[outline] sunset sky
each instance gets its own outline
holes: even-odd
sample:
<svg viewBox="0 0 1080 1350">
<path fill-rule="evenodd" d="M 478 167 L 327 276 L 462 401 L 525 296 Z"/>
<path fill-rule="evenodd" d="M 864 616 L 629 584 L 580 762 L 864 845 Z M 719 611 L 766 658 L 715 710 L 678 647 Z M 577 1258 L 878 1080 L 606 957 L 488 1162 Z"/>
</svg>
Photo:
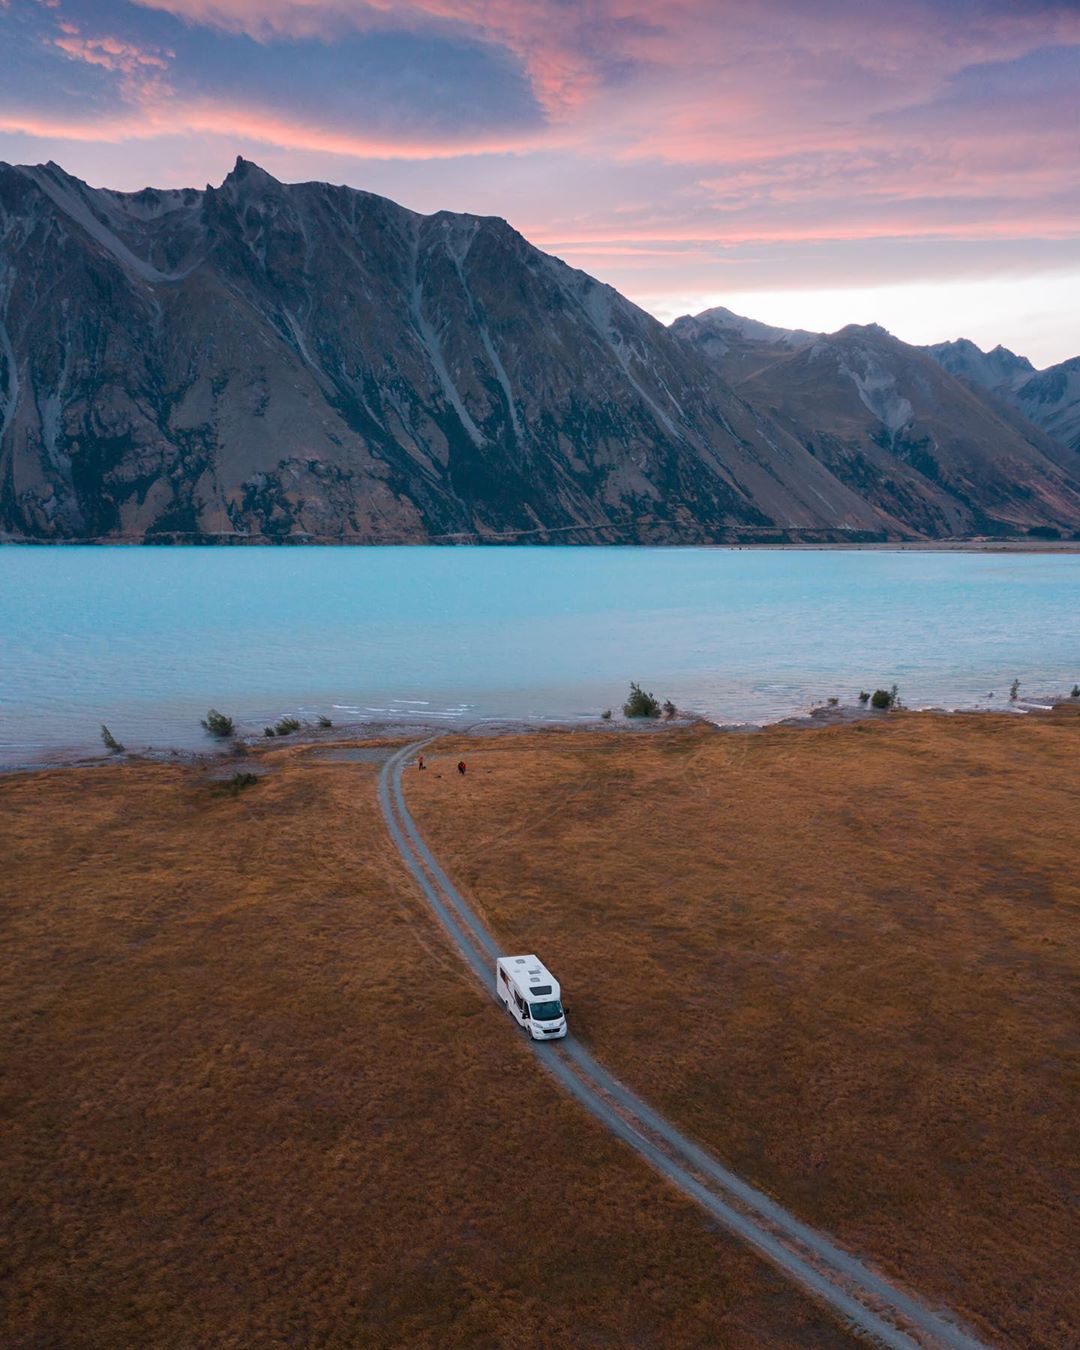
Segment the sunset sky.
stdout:
<svg viewBox="0 0 1080 1350">
<path fill-rule="evenodd" d="M 239 152 L 285 180 L 325 179 L 377 191 L 422 212 L 444 208 L 505 216 L 532 241 L 611 283 L 663 320 L 719 304 L 770 322 L 822 330 L 876 319 L 906 341 L 925 342 L 965 335 L 988 348 L 1000 341 L 1043 365 L 1080 354 L 1080 3 L 974 0 L 670 0 L 415 0 L 0 0 L 0 159 L 26 164 L 52 159 L 93 184 L 127 189 L 219 183 Z"/>
</svg>

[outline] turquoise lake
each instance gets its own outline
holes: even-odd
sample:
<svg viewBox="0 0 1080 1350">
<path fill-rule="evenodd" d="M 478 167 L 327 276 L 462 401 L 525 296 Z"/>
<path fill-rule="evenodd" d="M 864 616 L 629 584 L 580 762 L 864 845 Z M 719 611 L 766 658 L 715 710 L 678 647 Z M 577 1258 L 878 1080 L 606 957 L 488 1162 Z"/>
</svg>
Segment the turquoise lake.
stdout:
<svg viewBox="0 0 1080 1350">
<path fill-rule="evenodd" d="M 102 721 L 130 748 L 205 745 L 198 720 L 213 704 L 253 732 L 283 714 L 328 715 L 338 722 L 421 716 L 453 723 L 489 718 L 576 719 L 621 706 L 630 680 L 720 722 L 771 722 L 832 696 L 851 702 L 860 690 L 897 684 L 908 706 L 1003 706 L 1013 677 L 1030 697 L 1067 693 L 1080 677 L 1080 555 L 953 552 L 588 548 L 62 548 L 0 547 L 0 761 L 23 764 L 65 750 L 97 750 Z"/>
</svg>

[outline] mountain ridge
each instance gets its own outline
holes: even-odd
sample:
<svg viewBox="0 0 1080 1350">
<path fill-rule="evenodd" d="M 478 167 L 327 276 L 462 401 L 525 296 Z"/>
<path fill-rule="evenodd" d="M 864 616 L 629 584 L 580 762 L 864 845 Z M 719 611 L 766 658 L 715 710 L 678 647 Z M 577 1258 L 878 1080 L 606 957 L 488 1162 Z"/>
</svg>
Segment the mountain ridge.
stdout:
<svg viewBox="0 0 1080 1350">
<path fill-rule="evenodd" d="M 826 463 L 833 473 L 887 513 L 905 519 L 930 537 L 991 532 L 1003 515 L 1019 515 L 1039 497 L 1061 524 L 1075 511 L 1078 459 L 1070 448 L 1054 442 L 996 394 L 989 383 L 951 373 L 937 353 L 903 343 L 879 325 L 848 325 L 834 333 L 791 341 L 744 338 L 748 330 L 732 323 L 724 310 L 723 335 L 738 327 L 743 339 L 726 347 L 709 342 L 712 321 L 691 325 L 680 319 L 672 327 L 703 347 L 740 394 L 767 412 Z M 970 359 L 975 344 L 950 344 L 946 357 Z M 991 367 L 1018 367 L 1023 360 L 1008 353 L 989 362 Z"/>
<path fill-rule="evenodd" d="M 1080 355 L 1038 370 L 1026 357 L 1017 355 L 1001 345 L 986 353 L 967 338 L 922 348 L 944 367 L 973 386 L 984 389 L 1007 403 L 1060 444 L 1080 453 Z"/>
<path fill-rule="evenodd" d="M 794 426 L 720 376 L 713 360 L 608 286 L 533 247 L 501 217 L 445 212 L 421 215 L 373 193 L 317 182 L 285 185 L 242 156 L 219 187 L 114 192 L 90 187 L 55 165 L 0 167 L 0 533 L 26 539 L 193 539 L 236 542 L 500 540 L 696 543 L 740 539 L 919 538 L 926 513 L 895 511 L 834 472 Z M 1080 523 L 1080 498 L 1040 489 L 986 522 L 1004 532 Z"/>
</svg>

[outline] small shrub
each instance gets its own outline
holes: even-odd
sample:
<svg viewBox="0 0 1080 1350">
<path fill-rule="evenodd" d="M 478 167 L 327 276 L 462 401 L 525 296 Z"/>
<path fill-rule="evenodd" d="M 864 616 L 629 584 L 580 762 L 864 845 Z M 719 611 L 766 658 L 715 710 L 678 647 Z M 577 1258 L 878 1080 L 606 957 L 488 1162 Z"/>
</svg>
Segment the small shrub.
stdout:
<svg viewBox="0 0 1080 1350">
<path fill-rule="evenodd" d="M 1075 685 L 1075 683 L 1071 691 L 1071 697 L 1075 699 L 1080 698 L 1080 685 Z"/>
<path fill-rule="evenodd" d="M 300 729 L 302 724 L 299 719 L 289 716 L 280 719 L 275 725 L 273 729 L 274 734 L 279 737 L 290 735 Z"/>
<path fill-rule="evenodd" d="M 330 729 L 333 725 L 332 721 L 327 715 L 319 715 L 318 720 L 318 726 L 323 729 Z"/>
<path fill-rule="evenodd" d="M 612 717 L 612 709 L 605 709 L 601 714 L 602 720 L 609 721 Z"/>
<path fill-rule="evenodd" d="M 113 753 L 122 753 L 125 749 L 124 745 L 117 740 L 105 724 L 101 724 L 101 739 L 106 749 Z"/>
<path fill-rule="evenodd" d="M 234 723 L 232 718 L 211 707 L 208 711 L 206 718 L 201 720 L 202 727 L 212 736 L 219 739 L 226 739 L 231 737 L 235 734 Z"/>
<path fill-rule="evenodd" d="M 631 682 L 630 693 L 627 701 L 623 706 L 624 715 L 629 718 L 656 718 L 660 716 L 662 706 L 652 693 L 647 693 L 637 683 Z"/>
<path fill-rule="evenodd" d="M 220 795 L 238 796 L 242 791 L 258 782 L 258 776 L 250 772 L 237 772 L 227 780 L 217 785 L 215 791 Z"/>
<path fill-rule="evenodd" d="M 860 704 L 865 705 L 871 700 L 871 695 L 868 691 L 862 690 L 857 697 Z"/>
<path fill-rule="evenodd" d="M 675 718 L 678 711 L 676 706 L 671 699 L 667 699 L 664 703 L 662 709 L 664 717 L 668 720 Z"/>
<path fill-rule="evenodd" d="M 895 695 L 892 690 L 876 689 L 870 699 L 871 706 L 875 709 L 880 710 L 887 710 L 893 707 L 895 700 Z"/>
<path fill-rule="evenodd" d="M 276 733 L 274 728 L 270 726 L 266 726 L 264 729 L 264 735 L 267 737 L 274 737 Z"/>
<path fill-rule="evenodd" d="M 834 696 L 830 696 L 827 701 L 827 705 L 832 708 L 839 706 L 839 698 Z"/>
<path fill-rule="evenodd" d="M 1020 680 L 1017 678 L 1012 681 L 1010 688 L 1009 696 L 1011 702 L 1017 700 L 1020 687 Z"/>
</svg>

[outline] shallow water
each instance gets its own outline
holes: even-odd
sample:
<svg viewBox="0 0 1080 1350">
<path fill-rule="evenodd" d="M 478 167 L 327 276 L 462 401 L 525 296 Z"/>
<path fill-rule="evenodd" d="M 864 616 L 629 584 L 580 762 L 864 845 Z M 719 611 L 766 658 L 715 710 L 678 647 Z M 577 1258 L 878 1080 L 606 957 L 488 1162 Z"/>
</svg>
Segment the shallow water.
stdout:
<svg viewBox="0 0 1080 1350">
<path fill-rule="evenodd" d="M 61 748 L 97 749 L 103 720 L 128 747 L 205 745 L 198 719 L 214 704 L 252 731 L 288 712 L 311 718 L 322 711 L 338 722 L 421 715 L 453 723 L 484 718 L 578 718 L 621 705 L 631 678 L 684 707 L 723 721 L 770 721 L 808 708 L 813 702 L 897 683 L 908 705 L 991 706 L 1004 704 L 1014 676 L 1031 695 L 1067 692 L 1080 677 L 1080 555 L 614 548 L 62 548 L 0 547 L 0 761 L 24 763 Z"/>
</svg>

